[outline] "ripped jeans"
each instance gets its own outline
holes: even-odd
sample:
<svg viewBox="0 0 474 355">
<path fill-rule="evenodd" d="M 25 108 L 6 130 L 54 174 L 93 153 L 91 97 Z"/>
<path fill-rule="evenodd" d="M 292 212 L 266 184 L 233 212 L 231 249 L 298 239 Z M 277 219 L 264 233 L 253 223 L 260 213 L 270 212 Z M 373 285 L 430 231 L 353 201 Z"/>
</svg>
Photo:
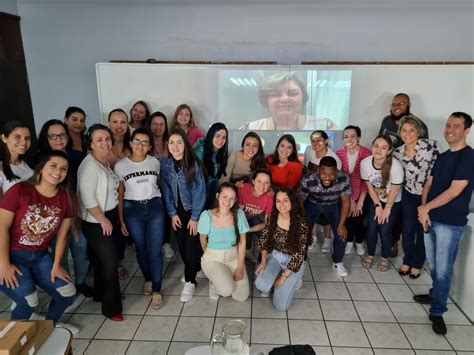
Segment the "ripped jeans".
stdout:
<svg viewBox="0 0 474 355">
<path fill-rule="evenodd" d="M 55 282 L 51 282 L 51 272 L 53 264 L 53 257 L 47 249 L 36 251 L 10 251 L 10 263 L 20 269 L 23 275 L 16 274 L 19 283 L 19 287 L 12 289 L 0 284 L 0 290 L 10 297 L 17 304 L 11 315 L 11 320 L 25 320 L 29 319 L 38 303 L 38 293 L 36 284 L 51 296 L 51 300 L 46 317 L 46 319 L 58 322 L 61 316 L 68 306 L 72 304 L 76 291 L 74 285 L 56 277 Z"/>
</svg>

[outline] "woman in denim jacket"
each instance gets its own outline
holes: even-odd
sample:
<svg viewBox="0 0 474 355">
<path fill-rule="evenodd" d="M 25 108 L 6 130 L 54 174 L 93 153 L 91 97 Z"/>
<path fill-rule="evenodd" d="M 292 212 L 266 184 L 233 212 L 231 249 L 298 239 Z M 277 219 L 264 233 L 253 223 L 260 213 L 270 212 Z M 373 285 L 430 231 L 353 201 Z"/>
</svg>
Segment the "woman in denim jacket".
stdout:
<svg viewBox="0 0 474 355">
<path fill-rule="evenodd" d="M 202 250 L 197 232 L 197 226 L 200 215 L 205 206 L 206 198 L 206 188 L 205 181 L 199 161 L 196 157 L 186 134 L 182 129 L 177 128 L 171 131 L 168 142 L 168 149 L 171 156 L 162 162 L 161 171 L 161 185 L 166 208 L 171 219 L 172 227 L 176 233 L 179 250 L 185 266 L 184 276 L 185 284 L 181 294 L 180 302 L 187 302 L 192 299 L 196 284 L 196 275 L 200 268 L 200 259 L 202 255 Z"/>
</svg>

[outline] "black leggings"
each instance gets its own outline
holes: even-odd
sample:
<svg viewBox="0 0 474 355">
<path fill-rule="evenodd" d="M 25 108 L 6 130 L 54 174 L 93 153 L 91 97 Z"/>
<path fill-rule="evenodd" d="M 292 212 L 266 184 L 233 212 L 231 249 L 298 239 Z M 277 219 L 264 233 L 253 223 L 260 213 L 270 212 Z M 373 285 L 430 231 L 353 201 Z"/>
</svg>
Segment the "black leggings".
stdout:
<svg viewBox="0 0 474 355">
<path fill-rule="evenodd" d="M 178 211 L 177 212 L 181 222 L 181 228 L 177 228 L 176 235 L 179 250 L 185 266 L 184 274 L 186 282 L 196 283 L 196 273 L 201 270 L 201 258 L 203 254 L 202 247 L 201 247 L 199 234 L 192 236 L 189 233 L 187 226 L 191 218 L 191 211 L 186 211 L 178 207 Z"/>
<path fill-rule="evenodd" d="M 91 259 L 94 269 L 94 287 L 95 293 L 94 300 L 102 302 L 102 314 L 107 317 L 111 318 L 122 313 L 122 304 L 119 279 L 117 269 L 118 271 L 119 258 L 116 246 L 116 240 L 121 237 L 117 223 L 117 209 L 105 212 L 105 216 L 110 220 L 113 225 L 112 236 L 104 236 L 102 230 L 100 223 L 91 223 L 86 221 L 82 221 L 82 231 L 87 240 L 91 253 Z"/>
</svg>

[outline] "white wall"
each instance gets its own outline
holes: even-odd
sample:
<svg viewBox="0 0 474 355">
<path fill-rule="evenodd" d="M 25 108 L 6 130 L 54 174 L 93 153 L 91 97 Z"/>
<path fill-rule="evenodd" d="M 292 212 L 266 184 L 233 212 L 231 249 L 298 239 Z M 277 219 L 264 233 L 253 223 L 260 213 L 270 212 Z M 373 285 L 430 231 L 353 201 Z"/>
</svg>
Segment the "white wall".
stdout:
<svg viewBox="0 0 474 355">
<path fill-rule="evenodd" d="M 82 106 L 89 115 L 89 123 L 98 122 L 99 112 L 95 76 L 94 63 L 118 59 L 210 60 L 214 61 L 245 60 L 270 60 L 285 64 L 297 64 L 303 61 L 430 61 L 473 60 L 473 2 L 468 0 L 454 2 L 444 5 L 442 0 L 421 0 L 413 4 L 409 0 L 320 1 L 315 5 L 303 0 L 293 0 L 292 5 L 285 5 L 279 0 L 257 1 L 243 0 L 244 6 L 231 5 L 229 0 L 199 0 L 195 1 L 179 0 L 171 4 L 165 0 L 131 0 L 126 2 L 119 0 L 18 0 L 18 12 L 22 19 L 22 31 L 36 125 L 40 127 L 48 119 L 61 116 L 68 105 Z"/>
<path fill-rule="evenodd" d="M 0 3 L 0 12 L 3 12 L 15 15 L 18 15 L 17 0 L 1 0 Z"/>
</svg>

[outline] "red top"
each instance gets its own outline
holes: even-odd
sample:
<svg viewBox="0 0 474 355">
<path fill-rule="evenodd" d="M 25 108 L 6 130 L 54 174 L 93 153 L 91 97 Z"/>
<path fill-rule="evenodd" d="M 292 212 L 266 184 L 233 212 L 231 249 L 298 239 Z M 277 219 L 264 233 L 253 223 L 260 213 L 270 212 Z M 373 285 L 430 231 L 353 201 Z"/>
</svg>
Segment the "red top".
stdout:
<svg viewBox="0 0 474 355">
<path fill-rule="evenodd" d="M 194 145 L 199 138 L 205 138 L 205 136 L 202 130 L 201 131 L 198 127 L 194 127 L 188 130 L 187 135 L 191 145 Z"/>
<path fill-rule="evenodd" d="M 284 166 L 272 165 L 273 156 L 271 155 L 267 157 L 267 161 L 268 167 L 272 174 L 272 184 L 279 186 L 287 186 L 291 188 L 295 191 L 298 189 L 300 181 L 302 176 L 303 170 L 303 165 L 299 161 L 295 162 L 288 161 Z"/>
<path fill-rule="evenodd" d="M 61 189 L 54 197 L 46 197 L 40 194 L 36 189 L 34 185 L 27 183 L 18 183 L 8 190 L 0 201 L 0 208 L 10 211 L 15 213 L 15 217 L 10 229 L 10 250 L 16 250 L 35 251 L 44 249 L 48 247 L 52 239 L 57 233 L 62 222 L 66 218 L 72 218 L 72 212 L 68 205 L 67 193 Z"/>
<path fill-rule="evenodd" d="M 252 190 L 252 183 L 245 183 L 242 187 L 238 188 L 238 201 L 239 207 L 243 210 L 248 221 L 250 226 L 260 223 L 265 223 L 265 214 L 270 214 L 272 210 L 273 206 L 273 197 L 270 191 L 258 198 L 253 195 Z"/>
<path fill-rule="evenodd" d="M 349 174 L 349 164 L 348 151 L 347 147 L 343 147 L 336 151 L 336 154 L 340 159 L 342 163 L 342 168 L 341 170 L 349 176 L 352 194 L 351 200 L 358 201 L 360 195 L 363 191 L 367 192 L 368 190 L 366 183 L 362 180 L 360 172 L 360 162 L 365 158 L 372 155 L 371 151 L 367 148 L 363 146 L 359 145 L 358 154 L 352 174 Z"/>
</svg>

